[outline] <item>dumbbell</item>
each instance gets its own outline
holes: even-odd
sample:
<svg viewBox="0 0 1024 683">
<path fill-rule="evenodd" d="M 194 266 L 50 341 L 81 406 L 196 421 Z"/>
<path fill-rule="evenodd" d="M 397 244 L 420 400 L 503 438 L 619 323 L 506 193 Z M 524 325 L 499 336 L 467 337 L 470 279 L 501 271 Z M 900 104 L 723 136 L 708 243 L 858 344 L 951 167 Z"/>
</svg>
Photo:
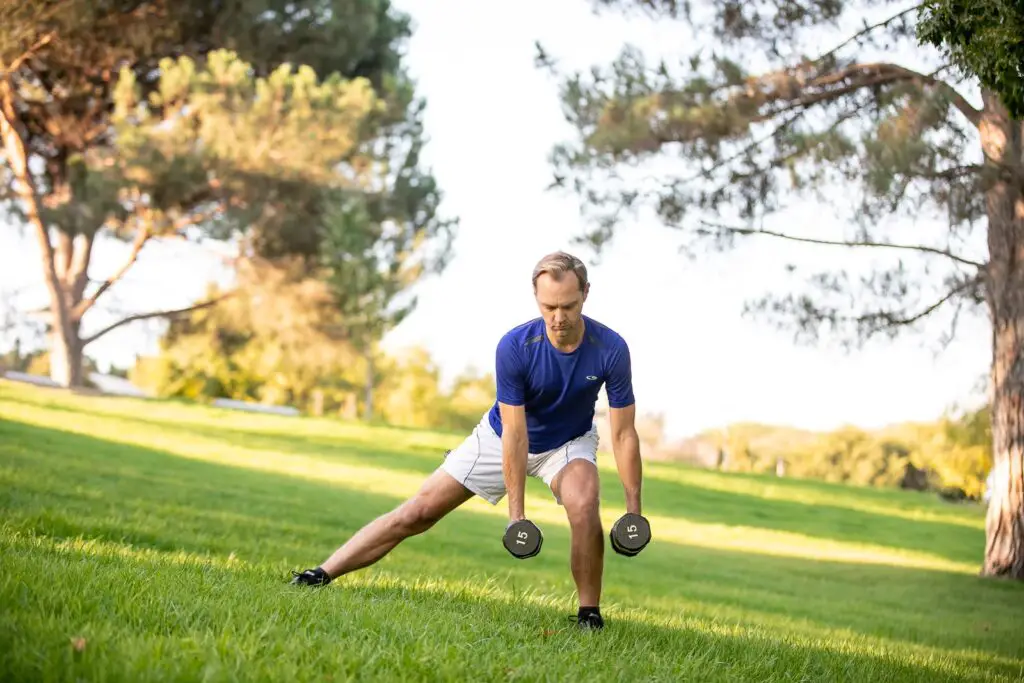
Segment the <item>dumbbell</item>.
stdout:
<svg viewBox="0 0 1024 683">
<path fill-rule="evenodd" d="M 613 524 L 609 534 L 612 547 L 618 554 L 630 557 L 637 555 L 650 542 L 651 532 L 648 520 L 641 515 L 633 513 L 626 513 Z"/>
<path fill-rule="evenodd" d="M 540 552 L 543 541 L 543 536 L 539 528 L 528 520 L 518 520 L 508 525 L 503 536 L 503 544 L 510 554 L 519 559 L 525 559 L 535 556 Z"/>
</svg>

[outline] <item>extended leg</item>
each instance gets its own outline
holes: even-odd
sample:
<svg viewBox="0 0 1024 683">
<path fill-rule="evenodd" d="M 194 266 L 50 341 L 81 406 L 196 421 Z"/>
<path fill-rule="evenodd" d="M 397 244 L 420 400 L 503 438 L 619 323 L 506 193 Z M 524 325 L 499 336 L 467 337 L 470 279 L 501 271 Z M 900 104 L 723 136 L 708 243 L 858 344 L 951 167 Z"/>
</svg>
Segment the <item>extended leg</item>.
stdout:
<svg viewBox="0 0 1024 683">
<path fill-rule="evenodd" d="M 571 571 L 577 587 L 581 608 L 599 608 L 603 571 L 604 539 L 599 510 L 599 478 L 596 466 L 588 460 L 579 458 L 570 461 L 556 476 L 552 482 L 552 490 L 564 506 L 571 529 Z"/>
<path fill-rule="evenodd" d="M 319 566 L 332 579 L 375 563 L 406 538 L 426 531 L 446 515 L 471 498 L 474 494 L 442 470 L 436 470 L 424 483 L 420 490 L 412 497 L 391 511 L 375 519 L 361 529 Z"/>
</svg>

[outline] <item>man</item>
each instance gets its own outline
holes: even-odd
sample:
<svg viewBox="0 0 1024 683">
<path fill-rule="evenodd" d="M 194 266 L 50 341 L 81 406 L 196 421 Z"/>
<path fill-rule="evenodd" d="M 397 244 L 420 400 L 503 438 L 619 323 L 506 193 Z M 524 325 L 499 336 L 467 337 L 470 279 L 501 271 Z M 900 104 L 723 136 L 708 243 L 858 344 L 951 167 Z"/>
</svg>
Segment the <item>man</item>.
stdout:
<svg viewBox="0 0 1024 683">
<path fill-rule="evenodd" d="M 594 421 L 596 399 L 602 384 L 607 388 L 614 458 L 625 490 L 627 512 L 641 514 L 641 463 L 638 438 L 634 424 L 635 410 L 629 349 L 620 334 L 581 313 L 590 289 L 586 267 L 580 260 L 561 251 L 542 258 L 533 272 L 533 288 L 541 316 L 510 330 L 499 341 L 496 352 L 496 401 L 468 438 L 452 451 L 412 498 L 362 528 L 319 567 L 295 574 L 293 584 L 321 586 L 340 576 L 376 562 L 407 537 L 424 532 L 475 494 L 496 505 L 507 493 L 509 524 L 526 518 L 524 499 L 525 477 L 540 477 L 550 488 L 557 503 L 565 508 L 571 531 L 570 568 L 580 597 L 576 623 L 584 628 L 604 628 L 599 606 L 603 576 L 604 536 L 599 513 L 599 485 L 596 457 L 598 438 Z"/>
</svg>

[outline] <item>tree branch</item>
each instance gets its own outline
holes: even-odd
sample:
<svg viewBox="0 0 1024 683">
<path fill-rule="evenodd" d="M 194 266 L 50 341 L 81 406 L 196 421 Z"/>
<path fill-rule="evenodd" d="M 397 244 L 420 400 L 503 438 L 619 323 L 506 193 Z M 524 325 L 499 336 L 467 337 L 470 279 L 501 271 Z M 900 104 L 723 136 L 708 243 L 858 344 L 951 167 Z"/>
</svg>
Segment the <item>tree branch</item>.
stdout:
<svg viewBox="0 0 1024 683">
<path fill-rule="evenodd" d="M 218 202 L 214 207 L 207 211 L 200 213 L 187 215 L 171 223 L 170 236 L 180 236 L 181 231 L 190 226 L 195 226 L 208 221 L 225 210 L 222 204 Z"/>
<path fill-rule="evenodd" d="M 937 300 L 920 310 L 912 312 L 903 307 L 896 310 L 870 310 L 857 314 L 844 314 L 840 311 L 850 306 L 846 302 L 835 306 L 824 302 L 820 305 L 814 301 L 810 295 L 798 296 L 791 295 L 772 301 L 772 297 L 766 297 L 755 303 L 748 302 L 744 310 L 745 314 L 761 312 L 776 316 L 776 324 L 780 329 L 788 326 L 782 322 L 783 318 L 795 317 L 797 335 L 809 341 L 817 341 L 821 333 L 820 328 L 826 324 L 842 336 L 841 345 L 849 349 L 860 346 L 879 333 L 895 337 L 901 329 L 912 325 L 935 313 L 939 308 L 955 299 L 957 307 L 949 334 L 955 334 L 956 319 L 962 310 L 966 298 L 978 303 L 978 286 L 983 282 L 984 274 L 978 273 L 958 282 L 950 283 L 944 294 Z M 827 294 L 842 295 L 843 278 L 836 278 L 830 271 L 815 276 L 816 284 Z M 885 294 L 875 294 L 901 300 L 903 295 L 897 286 Z M 847 334 L 843 335 L 841 331 L 846 325 Z"/>
<path fill-rule="evenodd" d="M 982 112 L 969 103 L 952 85 L 938 78 L 934 74 L 925 74 L 894 64 L 885 64 L 884 66 L 897 75 L 909 80 L 919 80 L 934 86 L 941 90 L 949 96 L 952 103 L 975 127 L 979 124 Z"/>
<path fill-rule="evenodd" d="M 81 320 L 82 317 L 111 286 L 123 277 L 136 261 L 141 250 L 150 237 L 149 229 L 141 228 L 137 232 L 128 258 L 119 270 L 101 284 L 93 295 L 79 302 L 73 310 L 72 315 L 75 320 Z"/>
<path fill-rule="evenodd" d="M 832 56 L 851 43 L 868 34 L 880 28 L 884 28 L 893 22 L 912 12 L 916 11 L 923 7 L 926 3 L 921 3 L 904 10 L 886 19 L 869 26 L 865 27 L 835 47 L 819 56 L 814 61 L 818 63 L 822 62 Z"/>
<path fill-rule="evenodd" d="M 13 60 L 10 66 L 4 68 L 0 73 L 0 78 L 5 78 L 10 74 L 18 70 L 25 61 L 41 48 L 50 43 L 56 34 L 52 31 L 40 37 L 23 53 Z"/>
<path fill-rule="evenodd" d="M 702 224 L 717 231 L 746 235 L 765 235 L 792 241 L 823 245 L 851 247 L 871 247 L 907 250 L 922 252 L 943 256 L 959 263 L 981 269 L 987 268 L 985 264 L 961 257 L 949 251 L 923 245 L 915 245 L 897 244 L 869 241 L 838 241 L 801 237 L 763 229 L 745 228 L 723 225 L 702 219 Z"/>
<path fill-rule="evenodd" d="M 97 340 L 115 329 L 133 322 L 156 318 L 171 318 L 211 307 L 232 296 L 231 292 L 204 302 L 184 308 L 131 315 L 107 326 L 96 333 L 82 339 L 81 343 L 83 347 Z"/>
<path fill-rule="evenodd" d="M 123 277 L 136 262 L 139 255 L 144 246 L 154 235 L 153 230 L 146 224 L 138 228 L 128 258 L 121 268 L 110 277 L 101 283 L 97 291 L 88 298 L 80 301 L 73 310 L 72 314 L 75 320 L 81 320 L 82 316 L 95 305 L 97 301 L 106 291 Z M 190 215 L 172 222 L 169 235 L 173 237 L 179 237 L 181 231 L 185 228 L 208 220 L 220 212 L 222 208 L 218 206 L 208 211 L 194 215 Z"/>
<path fill-rule="evenodd" d="M 980 173 L 986 170 L 986 166 L 978 164 L 967 164 L 948 168 L 938 171 L 911 171 L 911 176 L 928 180 L 955 180 L 964 177 Z"/>
<path fill-rule="evenodd" d="M 811 61 L 797 67 L 784 69 L 749 78 L 744 87 L 737 89 L 723 101 L 718 101 L 711 105 L 721 111 L 750 112 L 742 115 L 739 129 L 735 123 L 723 124 L 733 128 L 733 134 L 754 124 L 765 123 L 794 110 L 803 110 L 822 103 L 830 102 L 864 89 L 904 81 L 913 81 L 938 88 L 949 96 L 952 104 L 975 126 L 979 124 L 981 112 L 975 108 L 949 84 L 935 77 L 943 67 L 930 74 L 921 73 L 895 64 L 882 62 L 855 64 L 836 70 L 824 70 Z M 651 137 L 646 141 L 655 149 L 667 143 L 692 141 L 703 136 L 705 131 L 686 117 L 671 116 L 663 123 L 651 123 Z M 679 104 L 672 101 L 672 92 L 663 92 L 661 110 L 668 111 L 679 108 Z M 706 107 L 708 103 L 693 101 L 682 107 Z"/>
<path fill-rule="evenodd" d="M 94 244 L 95 234 L 90 232 L 77 234 L 74 243 L 74 253 L 70 272 L 71 292 L 71 302 L 81 301 L 89 281 L 88 274 L 88 269 Z"/>
<path fill-rule="evenodd" d="M 55 272 L 60 282 L 66 287 L 70 284 L 70 280 L 69 276 L 73 254 L 73 236 L 69 233 L 63 230 L 58 230 L 56 234 L 56 239 L 54 249 Z"/>
<path fill-rule="evenodd" d="M 981 112 L 970 104 L 955 88 L 935 76 L 939 69 L 931 74 L 921 73 L 896 64 L 884 63 L 855 64 L 838 71 L 828 72 L 807 81 L 803 66 L 786 74 L 800 90 L 823 88 L 836 85 L 845 81 L 852 81 L 840 88 L 813 93 L 793 98 L 786 106 L 756 118 L 765 120 L 796 107 L 806 107 L 820 102 L 833 100 L 862 88 L 905 80 L 918 81 L 938 88 L 949 96 L 953 105 L 975 126 L 980 120 Z M 784 94 L 769 93 L 768 101 L 784 99 L 785 89 L 780 87 L 777 92 Z M 775 73 L 763 76 L 757 80 L 769 83 L 782 74 Z"/>
<path fill-rule="evenodd" d="M 953 298 L 973 286 L 977 285 L 980 280 L 980 276 L 966 280 L 952 289 L 934 303 L 917 313 L 905 318 L 895 318 L 891 313 L 883 312 L 876 312 L 863 315 L 856 318 L 857 322 L 867 322 L 871 320 L 878 319 L 884 322 L 886 327 L 908 326 L 921 320 L 929 315 Z"/>
<path fill-rule="evenodd" d="M 761 137 L 753 140 L 748 144 L 733 154 L 721 159 L 707 168 L 682 181 L 684 183 L 692 182 L 708 176 L 740 158 L 757 149 L 767 142 L 771 140 L 806 114 L 806 110 L 800 110 L 783 121 L 768 133 Z M 836 128 L 844 119 L 839 119 L 829 130 Z"/>
</svg>

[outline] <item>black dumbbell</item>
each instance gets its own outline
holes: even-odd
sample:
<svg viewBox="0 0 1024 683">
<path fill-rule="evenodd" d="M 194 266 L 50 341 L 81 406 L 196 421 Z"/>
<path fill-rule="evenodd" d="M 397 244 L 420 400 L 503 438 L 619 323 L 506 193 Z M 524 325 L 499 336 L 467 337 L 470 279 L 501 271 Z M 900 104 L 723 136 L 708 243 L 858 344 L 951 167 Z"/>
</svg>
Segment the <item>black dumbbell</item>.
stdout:
<svg viewBox="0 0 1024 683">
<path fill-rule="evenodd" d="M 528 520 L 519 520 L 508 525 L 504 533 L 503 544 L 510 554 L 519 559 L 525 559 L 535 556 L 540 552 L 543 541 L 543 536 L 539 528 Z"/>
<path fill-rule="evenodd" d="M 612 547 L 618 554 L 630 557 L 637 555 L 650 542 L 651 532 L 648 520 L 641 515 L 632 513 L 626 513 L 615 522 L 610 531 L 609 535 Z"/>
</svg>

